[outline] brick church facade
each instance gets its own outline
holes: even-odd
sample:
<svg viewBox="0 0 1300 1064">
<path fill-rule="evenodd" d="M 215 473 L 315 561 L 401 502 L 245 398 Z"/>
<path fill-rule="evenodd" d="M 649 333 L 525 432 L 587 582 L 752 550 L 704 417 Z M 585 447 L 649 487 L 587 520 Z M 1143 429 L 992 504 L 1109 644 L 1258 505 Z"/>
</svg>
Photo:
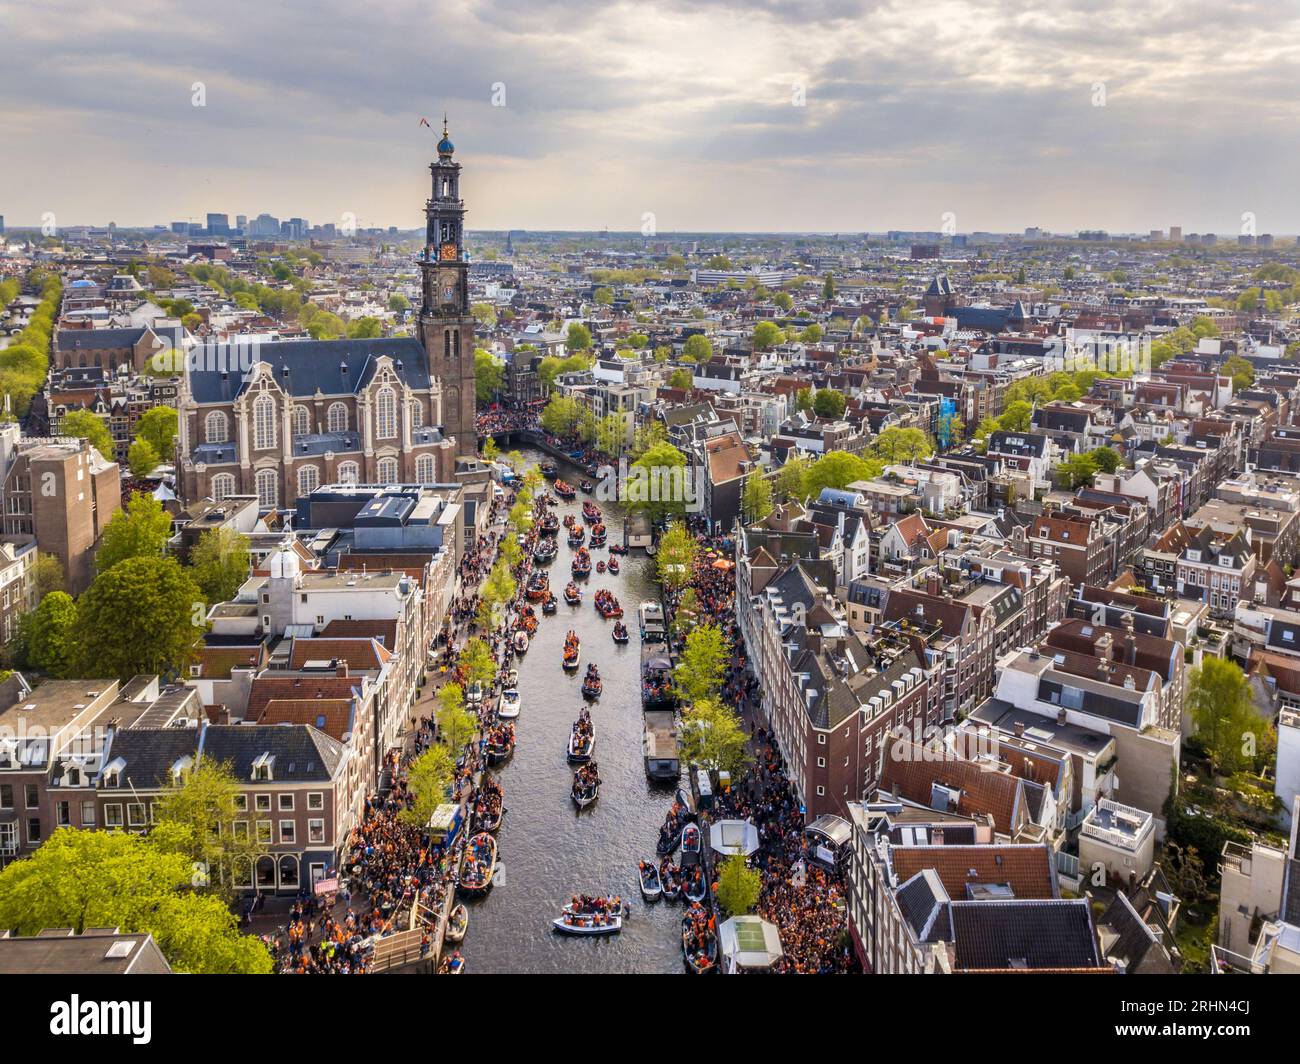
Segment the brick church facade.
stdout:
<svg viewBox="0 0 1300 1064">
<path fill-rule="evenodd" d="M 241 347 L 238 343 L 204 345 L 190 351 L 179 397 L 179 486 L 185 502 L 255 493 L 262 508 L 293 506 L 294 499 L 330 482 L 378 484 L 450 482 L 457 457 L 475 454 L 474 320 L 469 307 L 468 262 L 464 245 L 464 205 L 459 194 L 460 165 L 453 160 L 454 148 L 445 128 L 431 169 L 432 194 L 426 205 L 426 242 L 420 257 L 423 296 L 416 338 L 273 342 Z"/>
</svg>

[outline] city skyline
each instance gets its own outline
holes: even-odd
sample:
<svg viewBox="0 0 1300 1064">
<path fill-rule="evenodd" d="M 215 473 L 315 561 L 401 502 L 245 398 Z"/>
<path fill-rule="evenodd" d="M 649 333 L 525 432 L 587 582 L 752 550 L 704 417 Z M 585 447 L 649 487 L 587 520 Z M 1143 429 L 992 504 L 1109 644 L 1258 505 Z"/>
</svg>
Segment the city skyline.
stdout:
<svg viewBox="0 0 1300 1064">
<path fill-rule="evenodd" d="M 956 1 L 917 11 L 831 0 L 797 11 L 766 3 L 753 12 L 728 3 L 610 8 L 480 2 L 452 12 L 399 1 L 360 16 L 333 3 L 195 12 L 157 0 L 126 11 L 93 11 L 55 2 L 5 27 L 18 59 L 0 71 L 0 99 L 11 143 L 24 144 L 23 171 L 40 179 L 5 182 L 0 205 L 10 230 L 39 224 L 147 226 L 223 213 L 298 215 L 318 225 L 354 215 L 360 228 L 417 229 L 426 173 L 444 109 L 476 193 L 468 223 L 472 231 L 715 233 L 854 233 L 886 230 L 1019 232 L 1032 225 L 1063 234 L 1089 228 L 1136 234 L 1173 225 L 1233 237 L 1244 229 L 1281 235 L 1300 231 L 1300 214 L 1280 180 L 1300 159 L 1286 128 L 1299 109 L 1290 92 L 1300 53 L 1274 11 L 1259 5 L 1161 4 L 1141 11 L 1070 4 L 1043 15 L 1014 0 L 979 7 Z M 161 34 L 157 27 L 184 18 L 185 34 Z"/>
</svg>

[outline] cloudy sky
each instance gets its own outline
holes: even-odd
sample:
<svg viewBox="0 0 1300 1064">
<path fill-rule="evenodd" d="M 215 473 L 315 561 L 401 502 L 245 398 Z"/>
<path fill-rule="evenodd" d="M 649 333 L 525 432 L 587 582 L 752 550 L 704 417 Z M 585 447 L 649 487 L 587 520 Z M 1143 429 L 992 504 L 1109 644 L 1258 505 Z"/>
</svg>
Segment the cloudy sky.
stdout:
<svg viewBox="0 0 1300 1064">
<path fill-rule="evenodd" d="M 1299 232 L 1300 2 L 1237 0 L 1041 0 L 897 0 L 661 0 L 612 4 L 581 0 L 223 0 L 219 3 L 136 0 L 90 5 L 74 0 L 0 1 L 0 210 L 10 225 L 35 224 L 50 210 L 59 223 L 147 224 L 201 218 L 208 211 L 337 221 L 352 211 L 363 225 L 419 226 L 434 138 L 418 121 L 449 112 L 472 228 L 636 230 L 650 214 L 657 230 L 826 231 L 939 228 L 950 211 L 958 231 L 1101 228 L 1130 232 L 1181 224 L 1185 231 L 1237 232 L 1250 211 L 1260 232 Z"/>
</svg>

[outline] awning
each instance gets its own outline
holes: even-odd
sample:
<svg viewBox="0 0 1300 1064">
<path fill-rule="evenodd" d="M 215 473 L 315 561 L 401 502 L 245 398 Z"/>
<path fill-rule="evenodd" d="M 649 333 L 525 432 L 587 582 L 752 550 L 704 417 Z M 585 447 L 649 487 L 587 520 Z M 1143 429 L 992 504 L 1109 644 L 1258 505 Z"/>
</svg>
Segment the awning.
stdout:
<svg viewBox="0 0 1300 1064">
<path fill-rule="evenodd" d="M 759 835 L 756 827 L 747 820 L 722 820 L 710 825 L 710 845 L 714 852 L 728 856 L 738 853 L 747 856 L 755 852 L 759 845 Z"/>
<path fill-rule="evenodd" d="M 722 923 L 719 929 L 719 943 L 724 972 L 733 972 L 739 969 L 768 969 L 783 957 L 783 952 L 778 927 L 756 915 L 745 915 L 732 918 Z"/>
</svg>

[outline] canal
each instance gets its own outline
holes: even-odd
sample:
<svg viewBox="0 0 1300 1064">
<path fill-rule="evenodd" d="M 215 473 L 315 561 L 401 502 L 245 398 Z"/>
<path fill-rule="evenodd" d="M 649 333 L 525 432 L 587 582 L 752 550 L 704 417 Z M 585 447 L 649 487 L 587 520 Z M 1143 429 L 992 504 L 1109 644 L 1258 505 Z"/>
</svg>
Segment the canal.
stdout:
<svg viewBox="0 0 1300 1064">
<path fill-rule="evenodd" d="M 520 669 L 521 708 L 514 756 L 498 770 L 507 809 L 497 836 L 502 870 L 488 897 L 469 904 L 470 926 L 461 950 L 469 973 L 522 972 L 567 973 L 684 972 L 680 946 L 681 906 L 661 901 L 645 905 L 638 890 L 637 862 L 654 857 L 655 840 L 672 800 L 672 790 L 651 786 L 643 771 L 637 606 L 644 599 L 658 597 L 652 561 L 640 552 L 620 558 L 620 575 L 593 572 L 585 582 L 582 605 L 571 608 L 562 601 L 573 554 L 561 527 L 558 558 L 549 566 L 552 589 L 560 600 L 556 615 L 543 616 Z M 604 690 L 591 711 L 596 737 L 594 754 L 602 779 L 599 801 L 580 813 L 569 798 L 573 772 L 565 757 L 570 730 L 584 703 L 579 688 L 587 663 L 595 661 L 600 671 Z M 619 934 L 588 939 L 555 933 L 551 923 L 574 892 L 621 895 L 631 901 L 632 913 Z M 613 644 L 611 622 L 602 621 L 591 602 L 598 588 L 610 589 L 622 603 L 631 638 L 625 646 Z M 559 664 L 565 634 L 571 627 L 580 635 L 582 668 L 567 675 Z M 599 500 L 612 542 L 622 539 L 622 507 Z M 556 513 L 581 518 L 582 493 L 573 502 L 561 502 Z M 577 471 L 561 464 L 561 476 L 576 484 Z M 540 451 L 523 451 L 530 463 L 544 460 Z M 593 562 L 609 559 L 607 550 L 592 550 Z"/>
</svg>

